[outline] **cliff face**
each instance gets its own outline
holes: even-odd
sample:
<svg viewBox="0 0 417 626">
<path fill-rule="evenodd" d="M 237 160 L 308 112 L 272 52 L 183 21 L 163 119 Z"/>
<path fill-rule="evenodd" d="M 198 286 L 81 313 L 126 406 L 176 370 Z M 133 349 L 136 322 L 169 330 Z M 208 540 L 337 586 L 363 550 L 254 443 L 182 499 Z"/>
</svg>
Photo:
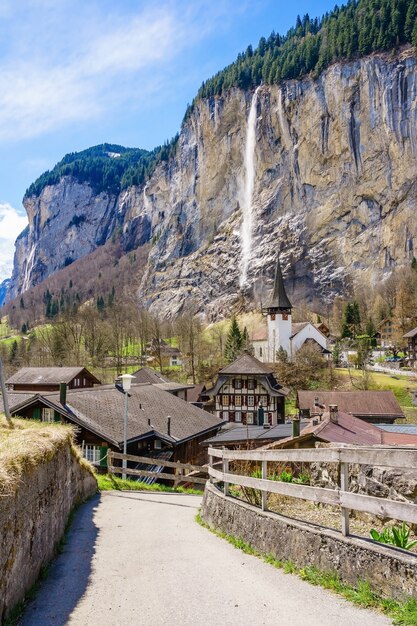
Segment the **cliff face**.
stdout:
<svg viewBox="0 0 417 626">
<path fill-rule="evenodd" d="M 417 198 L 417 60 L 408 51 L 395 58 L 380 55 L 331 67 L 316 80 L 311 78 L 258 88 L 256 96 L 236 89 L 227 96 L 200 101 L 182 129 L 175 158 L 159 166 L 144 188 L 131 188 L 115 200 L 90 195 L 88 186 L 64 180 L 55 187 L 45 189 L 40 198 L 26 202 L 30 223 L 29 233 L 19 241 L 13 281 L 13 293 L 55 271 L 68 255 L 77 259 L 108 237 L 118 216 L 123 227 L 122 244 L 128 251 L 149 240 L 153 242 L 139 297 L 164 315 L 172 315 L 191 304 L 195 311 L 203 306 L 213 317 L 229 310 L 231 303 L 250 302 L 260 287 L 262 270 L 266 270 L 263 282 L 267 285 L 279 248 L 288 290 L 294 300 L 332 299 L 335 294 L 348 290 L 351 281 L 364 276 L 374 281 L 383 279 L 396 265 L 409 264 L 417 231 L 415 209 Z M 253 187 L 247 284 L 239 288 L 242 269 L 242 240 L 240 232 L 248 172 L 248 116 L 252 104 L 257 107 L 254 119 Z M 73 215 L 86 214 L 86 220 L 77 227 L 66 228 Z M 57 225 L 56 214 L 60 215 L 60 231 L 49 231 Z M 35 245 L 34 264 L 30 270 L 30 253 Z M 60 233 L 58 250 L 51 250 Z"/>
</svg>

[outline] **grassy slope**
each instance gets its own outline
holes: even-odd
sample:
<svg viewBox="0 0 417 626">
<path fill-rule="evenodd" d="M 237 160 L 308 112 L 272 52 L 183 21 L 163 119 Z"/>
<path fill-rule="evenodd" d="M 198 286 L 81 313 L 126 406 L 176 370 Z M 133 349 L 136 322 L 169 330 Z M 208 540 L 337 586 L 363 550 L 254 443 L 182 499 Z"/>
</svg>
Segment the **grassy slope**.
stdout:
<svg viewBox="0 0 417 626">
<path fill-rule="evenodd" d="M 150 485 L 143 483 L 130 480 L 124 480 L 112 475 L 96 475 L 100 492 L 101 491 L 121 490 L 132 491 L 146 491 L 163 492 L 184 493 L 188 494 L 201 495 L 203 492 L 195 489 L 188 489 L 180 487 L 174 488 L 165 485 L 157 484 Z"/>
</svg>

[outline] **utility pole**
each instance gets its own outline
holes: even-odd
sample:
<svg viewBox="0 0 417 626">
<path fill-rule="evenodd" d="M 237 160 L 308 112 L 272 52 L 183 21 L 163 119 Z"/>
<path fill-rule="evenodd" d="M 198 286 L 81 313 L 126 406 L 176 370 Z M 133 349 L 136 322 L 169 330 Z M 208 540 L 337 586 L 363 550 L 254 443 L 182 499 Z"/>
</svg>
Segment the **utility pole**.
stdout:
<svg viewBox="0 0 417 626">
<path fill-rule="evenodd" d="M 0 357 L 0 382 L 3 401 L 4 411 L 6 418 L 8 422 L 9 426 L 12 426 L 11 418 L 9 409 L 7 393 L 3 371 L 3 367 L 2 360 Z"/>
</svg>

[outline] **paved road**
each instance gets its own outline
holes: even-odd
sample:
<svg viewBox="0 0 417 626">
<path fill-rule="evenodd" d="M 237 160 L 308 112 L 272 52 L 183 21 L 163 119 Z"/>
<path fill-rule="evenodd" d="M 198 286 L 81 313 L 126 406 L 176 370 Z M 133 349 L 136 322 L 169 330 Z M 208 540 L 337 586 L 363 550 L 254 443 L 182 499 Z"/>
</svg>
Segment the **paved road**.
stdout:
<svg viewBox="0 0 417 626">
<path fill-rule="evenodd" d="M 101 626 L 261 626 L 382 626 L 392 623 L 386 617 L 355 607 L 323 589 L 312 586 L 291 575 L 286 575 L 256 558 L 244 554 L 197 524 L 194 519 L 201 501 L 200 497 L 176 494 L 155 494 L 109 492 L 83 506 L 76 515 L 64 551 L 55 562 L 35 601 L 30 604 L 21 622 L 23 626 L 60 626 L 66 624 L 81 626 L 97 624 Z"/>
</svg>

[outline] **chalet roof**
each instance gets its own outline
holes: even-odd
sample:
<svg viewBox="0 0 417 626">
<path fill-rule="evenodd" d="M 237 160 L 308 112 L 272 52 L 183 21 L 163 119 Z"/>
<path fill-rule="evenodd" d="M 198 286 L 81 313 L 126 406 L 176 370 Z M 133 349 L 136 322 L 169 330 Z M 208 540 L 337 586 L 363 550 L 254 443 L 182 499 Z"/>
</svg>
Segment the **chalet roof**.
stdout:
<svg viewBox="0 0 417 626">
<path fill-rule="evenodd" d="M 278 256 L 276 269 L 275 276 L 273 292 L 269 302 L 266 307 L 267 310 L 280 309 L 291 309 L 292 306 L 286 293 L 281 269 L 279 256 Z"/>
<path fill-rule="evenodd" d="M 417 327 L 404 334 L 403 337 L 404 338 L 412 338 L 417 336 Z"/>
<path fill-rule="evenodd" d="M 101 383 L 93 374 L 83 367 L 24 367 L 19 370 L 8 379 L 6 380 L 6 384 L 19 384 L 42 385 L 49 385 L 54 384 L 58 385 L 62 382 L 69 383 L 77 376 L 81 373 L 86 374 L 91 378 L 94 383 L 99 384 Z"/>
<path fill-rule="evenodd" d="M 188 402 L 198 402 L 200 399 L 201 395 L 205 395 L 204 392 L 205 392 L 207 387 L 205 383 L 200 383 L 195 385 L 194 385 L 190 388 L 189 389 L 187 393 L 187 398 Z"/>
<path fill-rule="evenodd" d="M 268 444 L 265 448 L 291 447 L 296 440 L 299 445 L 299 443 L 308 441 L 310 439 L 330 443 L 338 443 L 350 445 L 365 445 L 369 446 L 376 445 L 410 445 L 417 446 L 417 435 L 410 435 L 399 433 L 388 432 L 379 428 L 374 425 L 357 418 L 349 414 L 338 410 L 338 419 L 337 424 L 330 419 L 329 413 L 325 413 L 322 420 L 317 424 L 312 423 L 308 426 L 302 429 L 300 437 L 295 438 L 290 437 L 274 443 Z"/>
<path fill-rule="evenodd" d="M 135 384 L 131 386 L 128 408 L 128 441 L 139 439 L 151 431 L 155 431 L 167 437 L 167 417 L 171 416 L 171 440 L 175 442 L 186 440 L 219 427 L 224 422 L 213 415 L 153 385 L 147 384 Z M 40 398 L 52 404 L 56 410 L 63 412 L 76 423 L 101 435 L 109 441 L 120 444 L 123 438 L 124 394 L 111 385 L 79 390 L 68 390 L 66 405 L 61 405 L 58 393 L 37 394 Z"/>
<path fill-rule="evenodd" d="M 36 395 L 34 392 L 16 391 L 8 391 L 7 393 L 8 403 L 10 411 L 31 399 Z M 2 394 L 0 392 L 0 413 L 4 412 L 4 406 Z"/>
<path fill-rule="evenodd" d="M 352 414 L 358 417 L 374 416 L 404 418 L 404 415 L 394 394 L 390 391 L 309 391 L 301 390 L 297 392 L 297 404 L 300 410 L 304 410 L 309 409 L 313 412 L 320 412 L 314 409 L 315 399 L 318 398 L 318 404 L 325 408 L 331 405 L 337 405 L 340 411 Z"/>
<path fill-rule="evenodd" d="M 292 422 L 282 424 L 278 424 L 270 428 L 264 428 L 263 426 L 251 425 L 236 425 L 232 428 L 227 429 L 204 441 L 202 445 L 215 445 L 241 443 L 248 441 L 264 441 L 277 440 L 287 438 L 292 435 Z M 303 420 L 302 424 L 306 425 L 308 422 Z"/>
<path fill-rule="evenodd" d="M 167 391 L 172 392 L 188 389 L 192 389 L 193 385 L 185 383 L 180 383 L 172 381 L 173 382 L 169 381 L 171 382 L 158 383 L 154 385 L 160 389 Z"/>
<path fill-rule="evenodd" d="M 273 370 L 268 366 L 260 361 L 256 358 L 248 353 L 245 353 L 239 357 L 231 364 L 220 370 L 219 374 L 238 374 L 261 375 L 273 374 Z"/>
<path fill-rule="evenodd" d="M 135 378 L 134 383 L 147 383 L 154 384 L 159 383 L 172 382 L 168 378 L 164 376 L 159 372 L 151 368 L 147 367 L 142 367 L 136 371 L 132 374 Z"/>
<path fill-rule="evenodd" d="M 306 321 L 308 322 L 304 322 L 294 323 L 292 325 L 292 333 L 291 338 L 292 338 L 296 335 L 307 326 L 308 326 L 310 322 Z"/>
</svg>

